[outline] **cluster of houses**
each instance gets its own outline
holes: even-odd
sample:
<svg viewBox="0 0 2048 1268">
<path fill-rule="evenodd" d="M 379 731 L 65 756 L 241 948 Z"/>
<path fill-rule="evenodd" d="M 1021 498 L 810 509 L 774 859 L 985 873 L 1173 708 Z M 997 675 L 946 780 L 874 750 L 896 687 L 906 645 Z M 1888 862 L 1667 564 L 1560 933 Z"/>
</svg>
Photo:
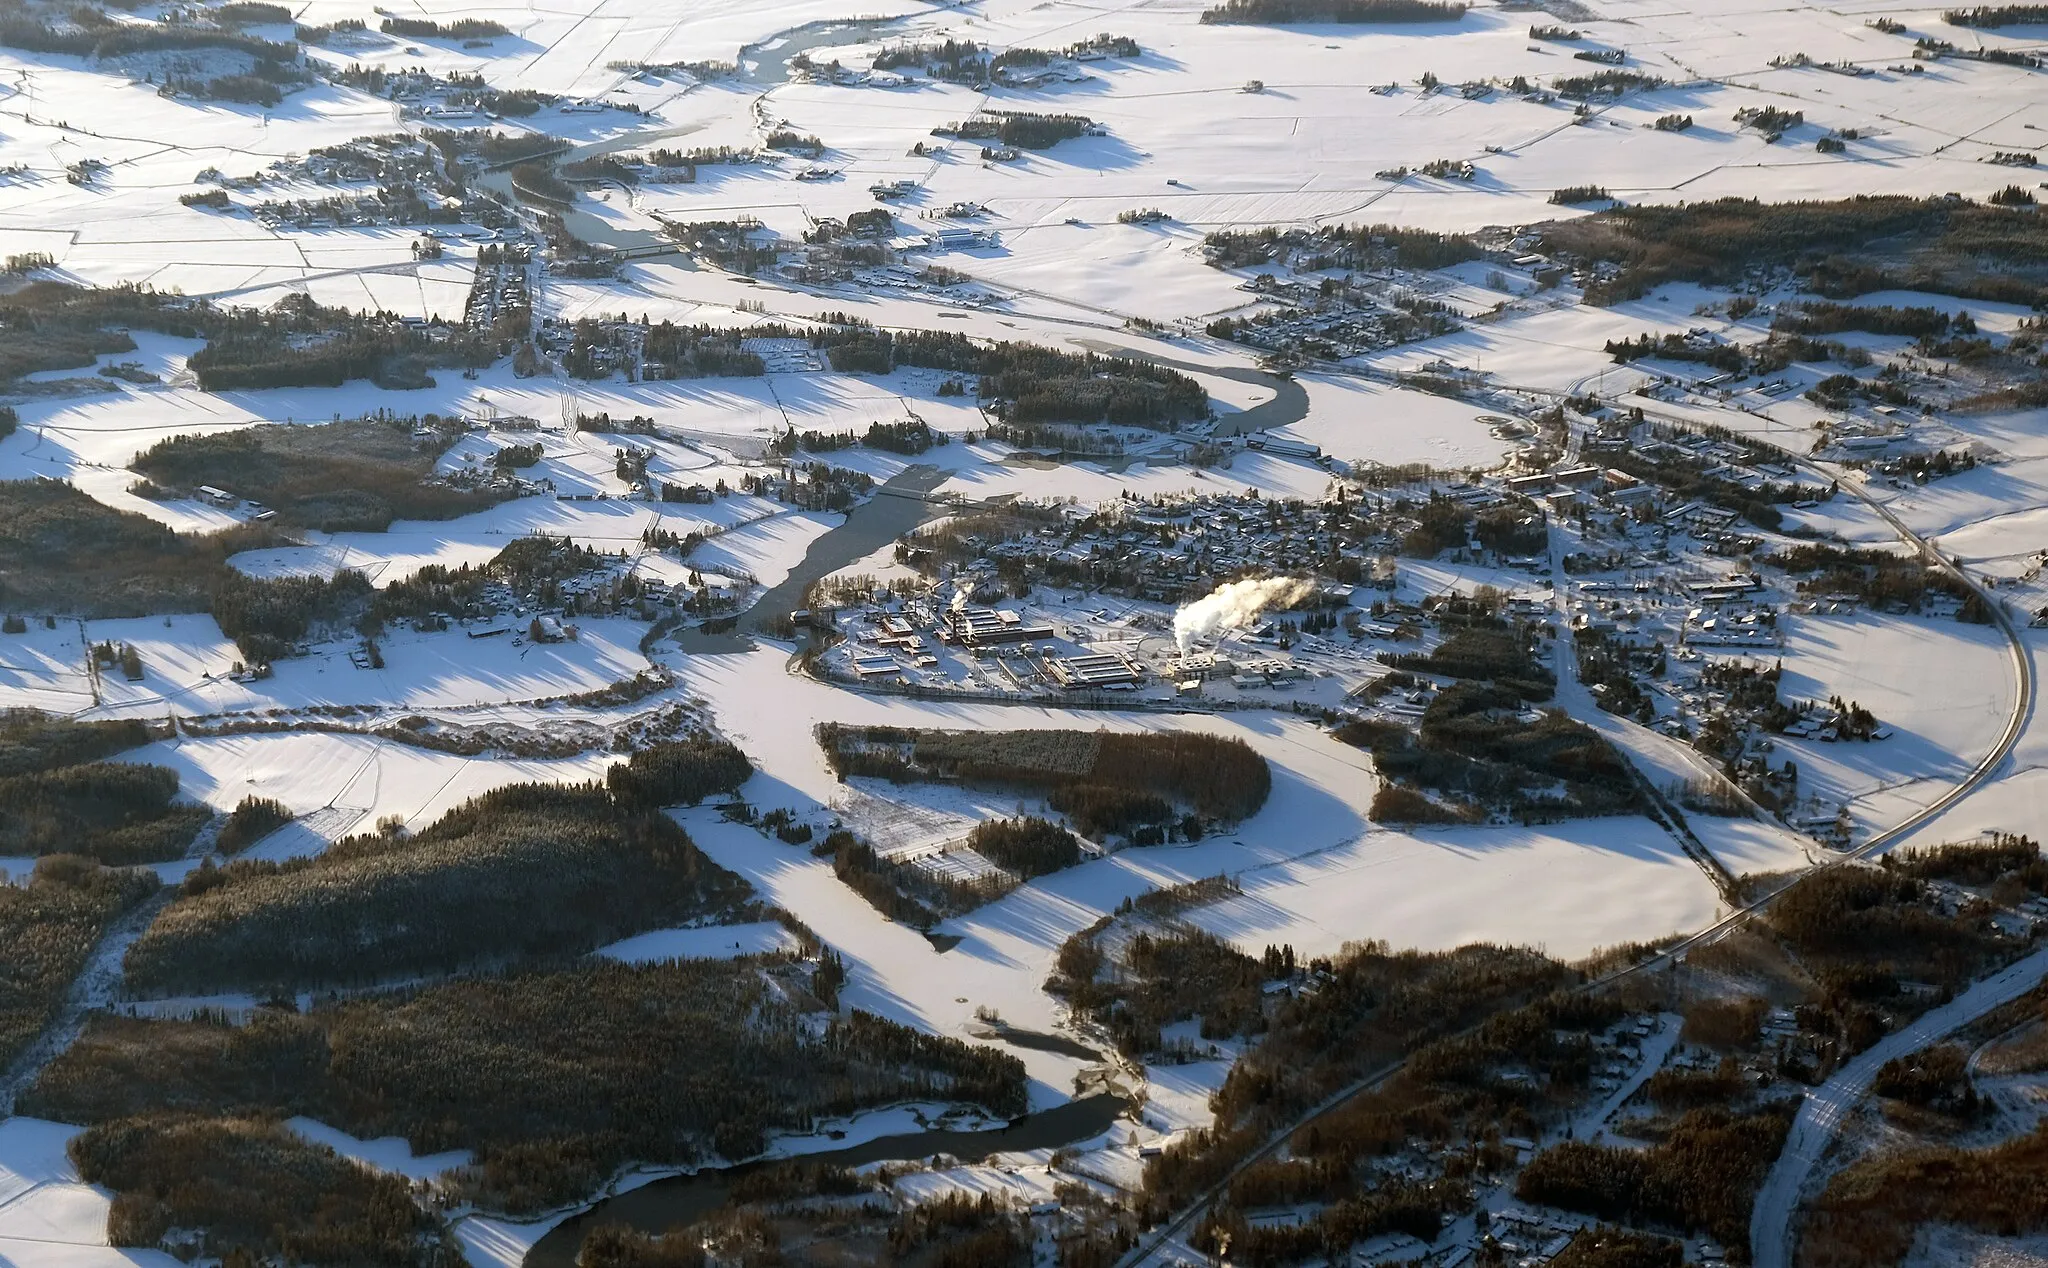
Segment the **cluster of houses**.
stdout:
<svg viewBox="0 0 2048 1268">
<path fill-rule="evenodd" d="M 1076 585 L 1166 603 L 1206 593 L 1224 580 L 1249 573 L 1296 573 L 1321 566 L 1331 571 L 1326 598 L 1332 604 L 1348 597 L 1354 584 L 1392 590 L 1395 578 L 1394 554 L 1405 522 L 1398 514 L 1359 513 L 1363 503 L 1356 499 L 1332 504 L 1273 500 L 1246 495 L 1224 494 L 1149 502 L 1122 502 L 1106 513 L 1067 507 L 1061 520 L 1021 536 L 994 538 L 978 545 L 980 557 L 990 565 L 1020 567 L 1026 579 Z"/>
</svg>

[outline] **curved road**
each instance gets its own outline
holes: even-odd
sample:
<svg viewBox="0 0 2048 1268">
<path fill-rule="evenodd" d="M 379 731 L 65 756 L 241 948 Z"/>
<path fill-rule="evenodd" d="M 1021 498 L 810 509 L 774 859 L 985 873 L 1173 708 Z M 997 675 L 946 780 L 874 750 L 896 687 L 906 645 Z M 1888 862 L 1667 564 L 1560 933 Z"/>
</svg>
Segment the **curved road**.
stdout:
<svg viewBox="0 0 2048 1268">
<path fill-rule="evenodd" d="M 1905 1028 L 1890 1035 L 1843 1066 L 1830 1079 L 1807 1093 L 1782 1151 L 1760 1190 L 1752 1213 L 1751 1242 L 1754 1268 L 1790 1268 L 1793 1256 L 1792 1222 L 1803 1188 L 1849 1113 L 1867 1094 L 1878 1070 L 1889 1060 L 1916 1052 L 1942 1039 L 1986 1013 L 2027 993 L 2048 973 L 2048 950 L 2041 950 L 1980 981 L 1949 1003 L 1929 1012 Z"/>
</svg>

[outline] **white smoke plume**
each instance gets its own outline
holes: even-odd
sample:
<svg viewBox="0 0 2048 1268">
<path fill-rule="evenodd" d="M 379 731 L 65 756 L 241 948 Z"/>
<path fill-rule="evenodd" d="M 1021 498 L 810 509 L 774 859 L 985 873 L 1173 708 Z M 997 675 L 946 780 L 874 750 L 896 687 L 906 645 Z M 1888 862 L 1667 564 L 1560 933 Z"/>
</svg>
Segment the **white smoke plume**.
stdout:
<svg viewBox="0 0 2048 1268">
<path fill-rule="evenodd" d="M 956 588 L 950 603 L 951 611 L 957 613 L 962 611 L 967 607 L 969 599 L 968 591 L 963 588 Z"/>
<path fill-rule="evenodd" d="M 1250 625 L 1268 608 L 1293 604 L 1307 597 L 1314 588 L 1309 581 L 1298 578 L 1249 579 L 1225 584 L 1204 598 L 1180 608 L 1174 618 L 1175 639 L 1184 654 L 1198 641 L 1214 639 L 1223 633 Z"/>
</svg>

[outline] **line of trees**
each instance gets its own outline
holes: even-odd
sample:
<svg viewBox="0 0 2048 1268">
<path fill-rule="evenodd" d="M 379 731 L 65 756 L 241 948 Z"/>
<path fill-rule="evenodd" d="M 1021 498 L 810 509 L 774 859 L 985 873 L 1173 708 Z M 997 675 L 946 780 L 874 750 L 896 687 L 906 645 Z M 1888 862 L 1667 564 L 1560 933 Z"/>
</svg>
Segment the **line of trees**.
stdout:
<svg viewBox="0 0 2048 1268">
<path fill-rule="evenodd" d="M 462 18 L 444 23 L 414 18 L 387 17 L 379 24 L 382 32 L 406 38 L 439 38 L 463 40 L 480 39 L 488 40 L 510 34 L 509 29 L 497 21 L 474 18 Z"/>
<path fill-rule="evenodd" d="M 216 837 L 215 850 L 224 855 L 234 855 L 292 821 L 294 816 L 289 808 L 277 800 L 251 794 L 244 798 L 227 817 Z"/>
<path fill-rule="evenodd" d="M 1224 4 L 1204 11 L 1201 16 L 1202 23 L 1291 24 L 1324 22 L 1349 24 L 1460 21 L 1466 10 L 1464 3 L 1440 3 L 1433 0 L 1227 0 Z"/>
<path fill-rule="evenodd" d="M 1668 281 L 1733 284 L 1751 268 L 1790 267 L 1821 293 L 1837 299 L 1885 289 L 1918 289 L 1970 298 L 2032 304 L 2048 290 L 2027 271 L 2048 247 L 2048 226 L 2024 209 L 1983 206 L 1939 198 L 1865 195 L 1846 199 L 1767 203 L 1752 199 L 1726 198 L 1689 204 L 1621 207 L 1545 228 L 1546 246 L 1590 260 L 1611 260 L 1623 266 L 1619 274 L 1588 286 L 1588 300 L 1606 305 L 1639 296 Z M 1880 240 L 1892 240 L 1887 255 L 1906 257 L 1904 266 L 1868 263 L 1869 247 Z"/>
<path fill-rule="evenodd" d="M 158 889 L 156 874 L 145 869 L 114 871 L 76 854 L 52 854 L 39 859 L 26 883 L 0 884 L 0 946 L 7 948 L 0 960 L 0 1069 L 6 1069 L 55 1017 L 69 989 L 111 921 Z"/>
<path fill-rule="evenodd" d="M 460 1268 L 465 1259 L 444 1222 L 415 1203 L 409 1183 L 401 1176 L 356 1164 L 327 1146 L 308 1142 L 282 1123 L 257 1116 L 205 1120 L 163 1113 L 91 1125 L 66 1146 L 82 1180 L 113 1190 L 107 1225 L 108 1241 L 115 1246 L 168 1249 L 172 1238 L 186 1251 L 238 1266 L 277 1261 L 326 1267 L 372 1264 L 385 1268 Z"/>
<path fill-rule="evenodd" d="M 0 45 L 28 52 L 108 59 L 151 53 L 225 50 L 275 62 L 296 62 L 298 46 L 258 38 L 230 30 L 193 24 L 170 25 L 151 22 L 121 22 L 96 9 L 82 7 L 66 13 L 67 22 L 63 27 L 53 26 L 20 9 L 0 16 Z"/>
<path fill-rule="evenodd" d="M 1208 416 L 1208 395 L 1197 381 L 1172 369 L 1131 358 L 1069 353 L 1033 345 L 1007 342 L 985 347 L 954 331 L 892 332 L 849 320 L 811 335 L 813 346 L 826 350 L 834 370 L 884 374 L 906 365 L 980 375 L 979 395 L 1007 423 L 1100 422 L 1152 427 L 1169 427 Z"/>
<path fill-rule="evenodd" d="M 1174 731 L 1130 733 L 1057 730 L 998 732 L 963 732 L 880 727 L 857 728 L 827 723 L 817 729 L 828 761 L 840 776 L 871 775 L 903 782 L 934 780 L 1043 790 L 1053 804 L 1090 835 L 1129 826 L 1124 820 L 1163 822 L 1156 809 L 1182 805 L 1205 818 L 1234 822 L 1249 817 L 1263 805 L 1271 790 L 1271 772 L 1264 758 L 1242 740 L 1196 732 Z"/>
<path fill-rule="evenodd" d="M 203 1115 L 310 1115 L 359 1137 L 402 1136 L 419 1152 L 474 1149 L 476 1165 L 456 1174 L 455 1198 L 518 1214 L 588 1197 L 628 1161 L 670 1166 L 758 1154 L 771 1130 L 811 1130 L 819 1119 L 904 1100 L 964 1101 L 1008 1117 L 1026 1108 L 1023 1063 L 1008 1053 L 929 1034 L 859 1011 L 821 1025 L 810 969 L 786 956 L 637 966 L 590 960 L 559 971 L 472 978 L 316 1007 L 310 1012 L 261 1011 L 241 1026 L 209 1018 L 158 1021 L 99 1015 L 21 1100 L 21 1111 L 90 1125 L 170 1108 Z"/>
<path fill-rule="evenodd" d="M 1081 859 L 1079 843 L 1073 834 L 1056 824 L 1033 815 L 1015 818 L 984 820 L 971 829 L 967 838 L 967 846 L 1009 872 L 1028 879 L 1076 865 Z"/>
<path fill-rule="evenodd" d="M 510 495 L 506 489 L 464 487 L 431 478 L 440 457 L 463 434 L 460 421 L 431 415 L 366 417 L 311 426 L 266 424 L 237 431 L 170 437 L 137 454 L 129 465 L 162 490 L 188 491 L 203 485 L 226 489 L 240 497 L 266 505 L 288 524 L 330 531 L 384 531 L 394 519 L 447 519 L 484 509 Z"/>
<path fill-rule="evenodd" d="M 1755 1114 L 1737 1115 L 1722 1109 L 1693 1110 L 1680 1117 L 1661 1142 L 1641 1150 L 1568 1141 L 1539 1153 L 1522 1171 L 1515 1190 L 1519 1199 L 1629 1223 L 1647 1222 L 1706 1234 L 1732 1248 L 1746 1245 L 1754 1197 L 1789 1131 L 1796 1105 L 1773 1105 Z"/>
<path fill-rule="evenodd" d="M 1968 9 L 1945 11 L 1943 21 L 1951 25 L 1979 28 L 1995 28 L 2011 25 L 2035 25 L 2048 24 L 2048 5 L 2036 4 L 2018 4 L 1998 6 L 1980 6 Z"/>
<path fill-rule="evenodd" d="M 470 800 L 416 834 L 386 831 L 346 838 L 317 856 L 286 861 L 238 860 L 219 868 L 204 865 L 185 879 L 177 898 L 128 951 L 124 971 L 135 990 L 164 992 L 361 985 L 404 974 L 456 971 L 526 957 L 574 954 L 647 929 L 747 914 L 751 887 L 701 854 L 680 826 L 654 809 L 671 793 L 732 787 L 750 771 L 742 756 L 708 764 L 697 745 L 686 744 L 673 756 L 615 768 L 623 799 L 597 786 L 511 785 Z"/>
<path fill-rule="evenodd" d="M 166 861 L 180 857 L 213 813 L 205 806 L 176 803 L 180 781 L 176 771 L 161 766 L 114 762 L 92 762 L 0 778 L 0 854 L 22 856 L 67 853 L 82 854 L 112 866 Z"/>
</svg>

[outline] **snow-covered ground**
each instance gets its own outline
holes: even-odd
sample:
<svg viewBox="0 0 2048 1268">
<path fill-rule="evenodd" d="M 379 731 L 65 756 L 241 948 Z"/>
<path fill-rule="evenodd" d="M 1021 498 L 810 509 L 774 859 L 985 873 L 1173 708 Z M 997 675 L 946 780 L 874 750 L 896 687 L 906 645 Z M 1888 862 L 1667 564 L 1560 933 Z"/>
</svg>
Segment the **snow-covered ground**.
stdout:
<svg viewBox="0 0 2048 1268">
<path fill-rule="evenodd" d="M 1893 732 L 1890 738 L 1864 743 L 1778 738 L 1772 760 L 1797 762 L 1802 794 L 1819 793 L 1833 801 L 1849 801 L 1860 825 L 1880 829 L 1932 801 L 1968 773 L 1992 746 L 2013 706 L 2016 688 L 2007 641 L 1995 626 L 1862 613 L 1851 616 L 1787 617 L 1780 693 L 1783 698 L 1824 702 L 1833 697 L 1862 704 Z"/>
<path fill-rule="evenodd" d="M 178 1261 L 164 1252 L 111 1247 L 107 1239 L 107 1218 L 112 1196 L 104 1189 L 82 1183 L 64 1150 L 80 1128 L 18 1116 L 0 1120 L 0 1260 L 25 1267 L 47 1265 L 59 1268 L 172 1268 Z"/>
<path fill-rule="evenodd" d="M 814 927 L 850 964 L 849 1001 L 944 1033 L 968 1033 L 976 1006 L 994 1007 L 1010 1024 L 1043 1032 L 1059 1024 L 1058 1007 L 1041 989 L 1062 940 L 1148 889 L 1227 872 L 1240 877 L 1246 894 L 1190 917 L 1256 955 L 1268 943 L 1293 942 L 1303 954 L 1330 954 L 1347 942 L 1381 937 L 1398 946 L 1448 947 L 1479 939 L 1535 944 L 1567 956 L 1710 923 L 1718 909 L 1715 888 L 1668 836 L 1645 818 L 1594 820 L 1542 828 L 1475 828 L 1404 833 L 1369 825 L 1365 813 L 1377 784 L 1368 756 L 1302 721 L 1276 715 L 1151 715 L 878 699 L 840 691 L 786 672 L 784 653 L 765 647 L 749 654 L 678 657 L 675 668 L 759 767 L 743 793 L 754 805 L 828 820 L 850 795 L 826 766 L 811 729 L 819 720 L 941 727 L 1194 727 L 1243 738 L 1273 763 L 1275 788 L 1266 806 L 1236 831 L 1187 846 L 1132 849 L 1040 879 L 941 928 L 961 942 L 942 953 L 909 928 L 888 922 L 849 894 L 825 861 L 701 810 L 681 814 L 700 846 Z M 1725 841 L 1733 871 L 1778 870 L 1804 861 L 1789 836 L 1730 833 Z M 1034 1105 L 1065 1094 L 1083 1062 L 1051 1053 L 1021 1052 L 1034 1078 Z M 891 796 L 915 800 L 916 790 L 896 789 Z"/>
<path fill-rule="evenodd" d="M 795 937 L 779 924 L 765 921 L 742 924 L 657 930 L 637 935 L 599 949 L 595 954 L 630 963 L 642 963 L 681 959 L 723 959 L 795 949 Z"/>
<path fill-rule="evenodd" d="M 404 708 L 461 708 L 575 695 L 631 679 L 651 665 L 637 647 L 646 625 L 618 618 L 579 619 L 575 640 L 555 643 L 515 642 L 510 636 L 472 637 L 460 627 L 436 633 L 392 631 L 379 639 L 384 668 L 360 668 L 349 660 L 358 640 L 319 644 L 307 655 L 277 662 L 271 677 L 242 683 L 228 677 L 242 656 L 209 616 L 187 616 L 59 623 L 52 629 L 34 623 L 23 635 L 0 635 L 0 707 L 33 707 L 85 717 L 192 715 L 338 705 L 383 705 Z M 87 666 L 88 647 L 104 642 L 131 645 L 143 661 L 142 680 L 129 683 L 116 666 L 97 674 L 98 705 Z"/>
<path fill-rule="evenodd" d="M 993 243 L 919 258 L 983 282 L 1000 300 L 968 307 L 903 287 L 780 288 L 666 257 L 627 263 L 617 281 L 545 277 L 540 311 L 567 320 L 629 315 L 737 327 L 845 312 L 882 325 L 1167 357 L 1198 372 L 1224 422 L 1273 398 L 1273 380 L 1246 381 L 1247 350 L 1193 332 L 1256 302 L 1240 276 L 1206 264 L 1202 236 L 1219 228 L 1383 223 L 1448 231 L 1580 215 L 1547 201 L 1563 185 L 1601 184 L 1626 202 L 1990 192 L 2014 180 L 1994 152 L 2038 149 L 2048 110 L 2028 70 L 1947 58 L 1904 73 L 1915 36 L 1956 37 L 1930 8 L 1591 3 L 1571 25 L 1665 83 L 1588 111 L 1458 82 L 1526 76 L 1537 88 L 1587 68 L 1564 45 L 1527 39 L 1530 13 L 1479 7 L 1440 27 L 1204 25 L 1199 3 L 1100 5 L 1088 0 L 789 0 L 485 9 L 425 0 L 420 16 L 498 20 L 511 34 L 478 44 L 365 32 L 310 50 L 323 61 L 460 74 L 627 107 L 500 121 L 568 139 L 752 147 L 769 125 L 820 135 L 835 179 L 794 182 L 791 164 L 704 168 L 696 183 L 597 190 L 582 206 L 612 230 L 751 216 L 787 238 L 872 206 L 872 181 L 916 181 L 895 210 L 906 243 L 951 202 L 977 203 Z M 940 727 L 1198 728 L 1243 738 L 1273 764 L 1271 801 L 1238 829 L 1189 846 L 1133 849 L 1037 880 L 940 929 L 948 950 L 870 910 L 815 856 L 702 808 L 677 814 L 706 851 L 819 932 L 849 963 L 846 1002 L 954 1036 L 981 1036 L 980 1007 L 1025 1030 L 1055 1032 L 1064 1019 L 1042 986 L 1061 941 L 1146 889 L 1229 872 L 1244 891 L 1189 918 L 1251 952 L 1283 941 L 1312 956 L 1367 938 L 1432 949 L 1478 940 L 1537 944 L 1560 957 L 1706 925 L 1722 911 L 1716 889 L 1662 828 L 1643 818 L 1401 832 L 1371 824 L 1372 762 L 1303 716 L 1255 711 L 1181 716 L 874 698 L 791 674 L 785 647 L 740 653 L 657 652 L 681 685 L 635 709 L 694 702 L 757 763 L 748 801 L 915 842 L 1016 807 L 951 790 L 841 785 L 811 734 L 820 720 Z M 541 419 L 544 432 L 471 432 L 443 460 L 444 473 L 479 465 L 507 443 L 542 443 L 532 476 L 557 490 L 442 523 L 399 522 L 383 533 L 317 533 L 230 561 L 255 577 L 362 571 L 383 585 L 430 565 L 482 564 L 523 534 L 548 533 L 629 557 L 644 577 L 782 580 L 841 518 L 734 493 L 703 504 L 630 500 L 613 451 L 642 445 L 658 480 L 736 486 L 784 430 L 838 433 L 917 416 L 951 441 L 913 459 L 855 447 L 823 459 L 881 481 L 926 463 L 963 499 L 1107 500 L 1192 491 L 1320 498 L 1332 477 L 1316 463 L 1242 450 L 1205 469 L 1154 456 L 1056 466 L 968 436 L 989 424 L 972 397 L 940 397 L 938 370 L 643 382 L 518 378 L 505 363 L 401 393 L 368 384 L 207 394 L 191 385 L 197 341 L 135 331 L 136 348 L 48 380 L 133 361 L 160 382 L 39 386 L 0 445 L 0 479 L 63 478 L 106 504 L 194 533 L 232 525 L 227 510 L 131 493 L 133 455 L 163 438 L 390 411 Z M 239 176 L 320 147 L 419 126 L 383 98 L 319 84 L 270 109 L 168 98 L 119 67 L 0 49 L 0 201 L 0 255 L 48 252 L 66 282 L 143 285 L 259 307 L 289 296 L 416 317 L 460 317 L 475 260 L 469 239 L 417 261 L 410 228 L 283 229 L 179 204 L 204 167 Z M 208 616 L 40 624 L 0 639 L 0 705 L 85 717 L 195 715 L 360 707 L 547 729 L 570 715 L 532 702 L 597 690 L 651 668 L 637 621 L 583 619 L 576 641 L 551 645 L 396 631 L 381 639 L 384 669 L 357 669 L 338 640 L 247 684 L 226 676 L 239 654 Z M 1571 285 L 1540 292 L 1528 271 L 1470 264 L 1436 279 L 1462 330 L 1294 378 L 1309 410 L 1283 430 L 1342 462 L 1490 468 L 1509 450 L 1484 407 L 1388 386 L 1384 376 L 1442 361 L 1543 393 L 1631 391 L 1652 372 L 1612 362 L 1606 341 L 1689 331 L 1761 339 L 1769 315 L 1729 319 L 1723 292 L 1676 284 L 1604 309 L 1581 306 Z M 1969 773 L 2014 707 L 2014 674 L 1997 628 L 1870 614 L 1785 618 L 1784 696 L 1860 702 L 1894 733 L 1870 745 L 1781 740 L 1806 790 L 1847 802 L 1864 832 L 1900 822 Z M 297 731 L 172 739 L 123 756 L 177 769 L 186 795 L 225 811 L 249 794 L 278 798 L 299 816 L 251 853 L 287 859 L 392 817 L 417 826 L 504 782 L 595 779 L 614 758 L 462 758 L 367 735 Z M 1982 465 L 1924 485 L 1865 482 L 1892 512 L 2030 612 L 2047 604 L 2048 410 L 1987 411 L 1943 420 Z M 169 1263 L 105 1247 L 106 1195 L 78 1184 L 61 1154 L 72 1128 L 0 1120 L 0 1261 L 32 1268 Z M 1086 63 L 1082 80 L 1032 89 L 787 83 L 779 64 L 798 47 L 863 68 L 884 42 L 959 37 L 1001 47 L 1060 48 L 1105 30 L 1137 40 L 1141 56 Z M 2048 809 L 2048 742 L 2032 720 L 1997 779 L 1914 834 L 1913 844 L 2035 825 Z M 998 163 L 931 132 L 983 109 L 1081 113 L 1105 131 Z M 1806 451 L 1830 413 L 1793 391 L 1769 400 L 1747 390 L 1653 407 Z M 1804 866 L 1812 847 L 1768 822 L 1696 816 L 1691 826 L 1731 873 Z M 604 949 L 622 960 L 751 954 L 791 944 L 779 925 L 651 932 Z M 1151 1070 L 1143 1130 L 1150 1137 L 1202 1124 L 1224 1060 Z M 1701 759 L 1674 741 L 1605 715 L 1589 719 L 1660 785 L 1701 776 Z M 1889 547 L 1897 534 L 1860 500 L 1845 496 L 1787 513 L 1787 526 Z M 1486 584 L 1541 598 L 1541 580 L 1470 564 L 1405 565 L 1403 598 Z M 422 1176 L 457 1162 L 294 1119 L 297 1129 L 371 1165 Z M 458 1230 L 473 1263 L 512 1266 L 545 1227 L 469 1217 Z M 1041 1193 L 1050 1177 L 1030 1166 L 933 1171 L 908 1187 Z M 1035 1108 L 1069 1098 L 1088 1059 L 1023 1048 Z M 2022 309 L 1899 292 L 1861 302 L 1965 307 L 1982 330 L 2010 336 Z M 663 438 L 572 431 L 557 421 L 575 412 L 653 418 Z M 1733 121 L 1738 108 L 1800 109 L 1805 121 L 1775 145 Z M 137 648 L 143 679 L 91 673 L 86 648 L 107 640 Z M 1135 1180 L 1137 1156 L 1119 1144 L 1090 1155 L 1108 1179 Z M 862 1117 L 855 1134 L 913 1130 L 922 1120 L 909 1108 Z M 649 530 L 707 536 L 687 558 L 644 549 Z M 1387 174 L 1443 158 L 1474 163 L 1472 180 Z M 738 58 L 740 76 L 710 80 L 657 64 Z M 839 575 L 905 576 L 884 546 Z M 1868 69 L 1861 77 L 1770 62 L 1795 53 Z M 1970 31 L 1984 47 L 2023 48 L 2038 30 Z M 298 22 L 362 16 L 339 0 L 310 0 Z M 102 178 L 75 185 L 63 169 L 87 156 L 108 162 Z M 1840 156 L 1814 150 L 1824 130 L 1859 132 Z M 1674 112 L 1698 121 L 1678 134 L 1651 125 Z M 784 1153 L 827 1147 L 822 1136 L 778 1142 Z M 1866 25 L 1879 12 L 1907 24 L 1902 36 Z M 1165 222 L 1119 224 L 1120 213 L 1150 208 Z M 1901 339 L 1847 336 L 1881 354 Z"/>
<path fill-rule="evenodd" d="M 250 856 L 280 858 L 315 853 L 332 841 L 395 816 L 416 830 L 470 798 L 507 784 L 525 782 L 575 783 L 600 778 L 616 758 L 603 751 L 563 760 L 466 758 L 368 736 L 301 732 L 275 732 L 162 741 L 121 755 L 121 760 L 162 765 L 179 773 L 182 794 L 227 812 L 247 796 L 271 797 L 293 811 L 296 820 L 253 847 Z"/>
</svg>

